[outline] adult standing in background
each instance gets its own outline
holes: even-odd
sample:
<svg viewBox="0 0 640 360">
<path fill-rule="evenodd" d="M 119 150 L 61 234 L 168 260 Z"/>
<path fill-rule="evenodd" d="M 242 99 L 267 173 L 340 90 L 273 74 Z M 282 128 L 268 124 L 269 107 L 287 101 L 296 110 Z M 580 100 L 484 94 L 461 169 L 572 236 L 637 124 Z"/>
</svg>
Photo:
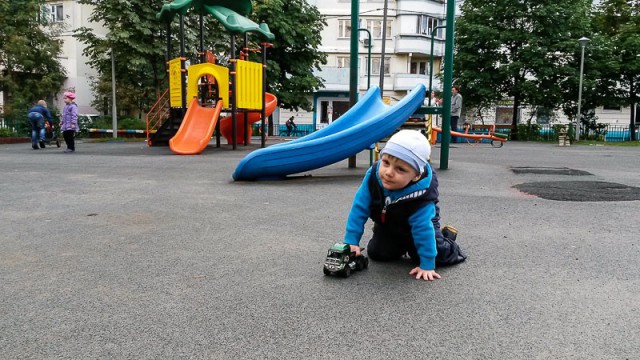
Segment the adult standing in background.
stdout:
<svg viewBox="0 0 640 360">
<path fill-rule="evenodd" d="M 62 114 L 61 129 L 63 133 L 63 137 L 68 148 L 63 152 L 67 153 L 71 153 L 75 152 L 75 140 L 74 142 L 75 133 L 78 129 L 78 115 L 77 106 L 74 101 L 76 97 L 76 94 L 72 92 L 64 92 L 64 98 L 65 106 Z"/>
<path fill-rule="evenodd" d="M 451 131 L 459 131 L 457 126 L 461 113 L 462 103 L 463 99 L 459 92 L 459 86 L 455 84 L 452 88 L 451 114 L 450 118 L 451 120 Z M 452 137 L 452 143 L 457 143 L 457 137 Z"/>
<path fill-rule="evenodd" d="M 32 148 L 35 150 L 39 149 L 38 144 L 39 142 L 40 148 L 45 148 L 45 142 L 44 144 L 45 136 L 45 119 L 51 124 L 52 120 L 51 115 L 44 100 L 39 100 L 36 106 L 35 106 L 29 110 L 28 115 L 29 122 L 31 126 L 31 136 Z"/>
</svg>

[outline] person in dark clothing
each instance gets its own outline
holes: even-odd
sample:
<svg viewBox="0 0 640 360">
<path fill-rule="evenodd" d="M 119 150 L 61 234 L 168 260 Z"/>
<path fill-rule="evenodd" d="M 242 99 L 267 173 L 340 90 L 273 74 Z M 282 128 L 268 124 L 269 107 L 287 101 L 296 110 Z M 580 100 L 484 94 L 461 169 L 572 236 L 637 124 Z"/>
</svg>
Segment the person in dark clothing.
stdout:
<svg viewBox="0 0 640 360">
<path fill-rule="evenodd" d="M 450 119 L 451 131 L 459 132 L 458 126 L 458 122 L 461 114 L 462 102 L 463 101 L 462 96 L 459 92 L 460 88 L 457 84 L 452 87 L 451 110 L 451 115 Z M 452 137 L 450 142 L 454 143 L 458 142 L 458 137 Z"/>
<path fill-rule="evenodd" d="M 415 266 L 409 273 L 417 279 L 432 280 L 442 278 L 435 270 L 436 265 L 451 265 L 464 261 L 466 258 L 455 241 L 444 236 L 440 230 L 440 214 L 438 206 L 438 183 L 433 170 L 427 162 L 430 156 L 430 145 L 427 140 L 418 130 L 402 130 L 390 138 L 381 152 L 381 159 L 370 168 L 355 196 L 347 222 L 344 243 L 349 244 L 352 251 L 360 254 L 359 244 L 364 231 L 364 226 L 369 217 L 374 221 L 373 235 L 367 246 L 367 251 L 370 259 L 376 261 L 389 261 L 399 259 L 408 253 Z"/>
<path fill-rule="evenodd" d="M 36 106 L 35 106 L 28 111 L 28 118 L 31 128 L 31 137 L 32 147 L 35 151 L 40 148 L 45 148 L 45 119 L 49 124 L 50 127 L 52 124 L 52 120 L 51 115 L 47 107 L 47 103 L 43 100 L 39 100 Z"/>
<path fill-rule="evenodd" d="M 291 116 L 287 121 L 285 124 L 287 129 L 287 136 L 291 136 L 291 134 L 297 130 L 297 126 L 294 122 L 294 116 Z"/>
</svg>

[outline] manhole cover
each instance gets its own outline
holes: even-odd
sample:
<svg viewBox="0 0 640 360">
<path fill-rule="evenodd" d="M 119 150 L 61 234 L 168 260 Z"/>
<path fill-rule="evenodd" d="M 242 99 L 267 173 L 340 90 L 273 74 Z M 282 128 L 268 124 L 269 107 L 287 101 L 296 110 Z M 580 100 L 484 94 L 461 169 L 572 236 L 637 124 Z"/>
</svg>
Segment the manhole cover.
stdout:
<svg viewBox="0 0 640 360">
<path fill-rule="evenodd" d="M 572 169 L 564 167 L 559 168 L 553 167 L 511 167 L 511 171 L 516 174 L 536 174 L 559 175 L 582 176 L 593 175 L 586 171 Z"/>
<path fill-rule="evenodd" d="M 520 191 L 528 194 L 537 196 L 548 200 L 567 201 L 629 201 L 640 200 L 640 188 L 616 183 L 593 181 L 551 181 L 547 182 L 536 182 L 519 184 L 514 186 Z"/>
</svg>

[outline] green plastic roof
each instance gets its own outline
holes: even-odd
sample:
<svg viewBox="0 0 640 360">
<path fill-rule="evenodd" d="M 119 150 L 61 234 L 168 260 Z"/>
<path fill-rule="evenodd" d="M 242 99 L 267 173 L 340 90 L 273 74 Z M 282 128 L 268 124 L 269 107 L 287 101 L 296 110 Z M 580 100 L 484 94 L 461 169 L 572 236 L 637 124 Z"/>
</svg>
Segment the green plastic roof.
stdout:
<svg viewBox="0 0 640 360">
<path fill-rule="evenodd" d="M 157 15 L 158 19 L 164 22 L 171 22 L 177 13 L 184 15 L 191 9 L 197 13 L 205 15 L 210 14 L 224 25 L 226 29 L 233 33 L 237 33 L 256 32 L 262 34 L 263 37 L 269 40 L 273 40 L 276 37 L 271 33 L 267 24 L 263 23 L 259 25 L 246 17 L 252 10 L 252 5 L 251 0 L 174 0 L 172 3 L 164 4 L 161 10 Z"/>
<path fill-rule="evenodd" d="M 259 25 L 251 20 L 243 16 L 228 8 L 220 6 L 204 6 L 207 12 L 222 23 L 226 29 L 233 33 L 256 32 L 262 34 L 267 40 L 272 40 L 276 37 L 271 33 L 267 24 L 263 23 Z"/>
</svg>

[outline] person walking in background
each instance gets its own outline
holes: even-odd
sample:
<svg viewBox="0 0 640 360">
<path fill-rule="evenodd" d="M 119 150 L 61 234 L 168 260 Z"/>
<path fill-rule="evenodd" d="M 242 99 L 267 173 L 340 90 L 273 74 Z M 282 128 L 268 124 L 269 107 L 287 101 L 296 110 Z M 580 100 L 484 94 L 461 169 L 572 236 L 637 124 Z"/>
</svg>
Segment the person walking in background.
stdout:
<svg viewBox="0 0 640 360">
<path fill-rule="evenodd" d="M 459 92 L 459 86 L 455 84 L 452 88 L 451 114 L 450 118 L 451 120 L 451 131 L 459 131 L 457 125 L 461 114 L 462 102 L 462 97 Z M 452 143 L 457 143 L 457 137 L 452 137 Z"/>
<path fill-rule="evenodd" d="M 76 94 L 72 92 L 64 92 L 64 98 L 65 106 L 63 110 L 61 124 L 61 129 L 63 133 L 63 137 L 68 148 L 63 152 L 67 153 L 71 153 L 75 152 L 75 142 L 74 140 L 75 132 L 78 131 L 78 115 L 77 106 L 74 101 L 76 97 Z"/>
<path fill-rule="evenodd" d="M 52 120 L 51 115 L 44 100 L 39 100 L 36 106 L 35 106 L 29 110 L 28 115 L 29 122 L 31 126 L 31 137 L 32 147 L 35 151 L 39 149 L 38 144 L 41 148 L 45 148 L 45 119 L 51 124 Z"/>
</svg>

